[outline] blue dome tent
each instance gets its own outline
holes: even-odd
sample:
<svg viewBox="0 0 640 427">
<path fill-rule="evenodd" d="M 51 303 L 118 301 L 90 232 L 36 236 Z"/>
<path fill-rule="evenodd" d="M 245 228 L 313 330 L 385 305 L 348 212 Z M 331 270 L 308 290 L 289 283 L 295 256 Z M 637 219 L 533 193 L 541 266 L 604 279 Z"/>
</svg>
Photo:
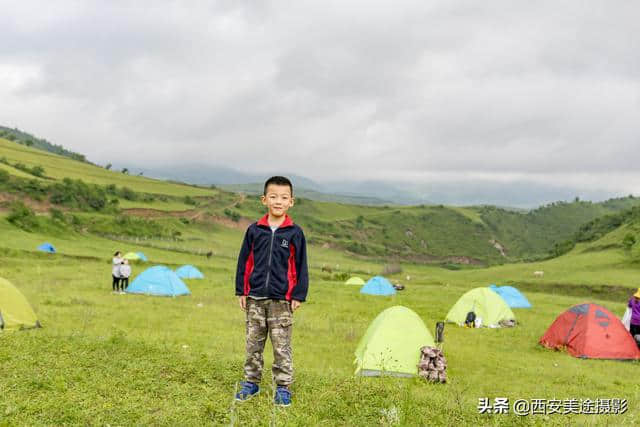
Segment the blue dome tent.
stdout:
<svg viewBox="0 0 640 427">
<path fill-rule="evenodd" d="M 56 249 L 55 248 L 51 243 L 46 242 L 42 244 L 37 248 L 37 249 L 44 252 L 52 253 L 56 253 Z"/>
<path fill-rule="evenodd" d="M 360 293 L 374 295 L 383 295 L 381 296 L 396 295 L 396 290 L 390 282 L 385 278 L 381 276 L 375 276 L 365 283 L 365 285 L 361 288 Z"/>
<path fill-rule="evenodd" d="M 204 275 L 195 267 L 191 265 L 184 265 L 175 271 L 178 277 L 185 279 L 203 279 Z"/>
<path fill-rule="evenodd" d="M 145 255 L 144 253 L 140 252 L 136 252 L 136 253 L 140 259 L 141 260 L 145 262 L 149 261 L 148 260 L 148 259 Z"/>
<path fill-rule="evenodd" d="M 496 293 L 501 296 L 510 308 L 531 308 L 532 306 L 526 297 L 517 289 L 513 287 L 509 286 L 503 286 L 499 287 L 493 284 L 488 287 Z"/>
<path fill-rule="evenodd" d="M 191 293 L 186 285 L 172 270 L 165 266 L 154 266 L 144 271 L 137 276 L 125 291 L 126 293 L 143 294 L 161 296 L 169 296 L 190 295 Z"/>
</svg>

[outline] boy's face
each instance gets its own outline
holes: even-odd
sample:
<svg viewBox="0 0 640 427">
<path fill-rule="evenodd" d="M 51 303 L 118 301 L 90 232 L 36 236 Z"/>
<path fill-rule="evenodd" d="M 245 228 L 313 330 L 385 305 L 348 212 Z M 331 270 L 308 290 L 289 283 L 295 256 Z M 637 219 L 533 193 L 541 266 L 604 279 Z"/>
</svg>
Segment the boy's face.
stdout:
<svg viewBox="0 0 640 427">
<path fill-rule="evenodd" d="M 294 199 L 291 193 L 291 188 L 287 185 L 268 184 L 265 195 L 261 196 L 261 201 L 263 205 L 267 207 L 270 215 L 274 217 L 280 217 L 286 214 L 286 213 L 294 204 Z"/>
</svg>

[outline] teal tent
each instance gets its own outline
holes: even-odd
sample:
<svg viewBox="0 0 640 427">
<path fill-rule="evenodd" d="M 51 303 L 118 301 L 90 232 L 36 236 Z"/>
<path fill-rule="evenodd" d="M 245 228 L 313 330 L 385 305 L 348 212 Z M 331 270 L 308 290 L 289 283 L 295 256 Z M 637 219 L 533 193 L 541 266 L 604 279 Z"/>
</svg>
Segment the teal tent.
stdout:
<svg viewBox="0 0 640 427">
<path fill-rule="evenodd" d="M 145 255 L 145 254 L 141 252 L 137 252 L 136 254 L 138 255 L 139 259 L 145 262 L 149 261 L 148 260 L 148 259 Z"/>
<path fill-rule="evenodd" d="M 186 285 L 172 270 L 165 266 L 154 266 L 139 274 L 128 287 L 124 292 L 134 294 L 141 294 L 161 296 L 169 296 L 190 295 L 191 293 Z"/>
<path fill-rule="evenodd" d="M 203 279 L 204 275 L 195 267 L 191 265 L 184 265 L 176 270 L 177 276 L 183 279 Z"/>
<path fill-rule="evenodd" d="M 493 284 L 488 288 L 495 292 L 503 298 L 510 308 L 531 308 L 532 306 L 526 297 L 516 288 L 509 286 L 503 286 L 499 287 Z"/>
<path fill-rule="evenodd" d="M 42 244 L 37 248 L 37 249 L 44 252 L 52 253 L 56 253 L 56 249 L 55 248 L 51 243 L 46 242 Z"/>
<path fill-rule="evenodd" d="M 387 296 L 396 294 L 396 290 L 390 282 L 385 278 L 381 276 L 375 276 L 366 282 L 365 285 L 361 288 L 360 293 L 374 295 Z"/>
</svg>

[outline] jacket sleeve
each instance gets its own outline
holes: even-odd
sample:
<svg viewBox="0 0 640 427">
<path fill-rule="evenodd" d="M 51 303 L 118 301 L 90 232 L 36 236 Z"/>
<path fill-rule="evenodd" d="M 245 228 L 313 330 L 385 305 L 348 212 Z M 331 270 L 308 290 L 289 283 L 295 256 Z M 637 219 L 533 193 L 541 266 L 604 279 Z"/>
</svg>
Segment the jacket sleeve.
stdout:
<svg viewBox="0 0 640 427">
<path fill-rule="evenodd" d="M 250 228 L 248 228 L 245 234 L 238 258 L 236 277 L 235 295 L 239 296 L 244 295 L 244 285 L 246 264 L 249 257 L 251 251 L 251 247 Z"/>
<path fill-rule="evenodd" d="M 308 275 L 307 257 L 306 240 L 301 228 L 299 235 L 294 244 L 296 248 L 295 256 L 295 260 L 297 275 L 297 283 L 291 295 L 291 299 L 299 301 L 305 301 L 307 295 L 309 282 Z"/>
</svg>

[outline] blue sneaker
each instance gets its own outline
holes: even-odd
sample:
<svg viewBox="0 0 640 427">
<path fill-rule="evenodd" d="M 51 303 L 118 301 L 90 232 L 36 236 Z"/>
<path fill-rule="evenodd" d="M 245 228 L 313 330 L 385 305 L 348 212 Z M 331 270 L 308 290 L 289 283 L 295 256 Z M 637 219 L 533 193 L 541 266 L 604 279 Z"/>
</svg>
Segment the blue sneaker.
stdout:
<svg viewBox="0 0 640 427">
<path fill-rule="evenodd" d="M 249 399 L 255 395 L 259 393 L 259 386 L 251 382 L 241 382 L 242 389 L 234 396 L 237 401 L 245 401 Z"/>
<path fill-rule="evenodd" d="M 283 406 L 290 406 L 291 402 L 291 393 L 288 389 L 288 388 L 282 386 L 278 386 L 276 390 L 274 398 L 274 402 L 276 405 Z"/>
</svg>

